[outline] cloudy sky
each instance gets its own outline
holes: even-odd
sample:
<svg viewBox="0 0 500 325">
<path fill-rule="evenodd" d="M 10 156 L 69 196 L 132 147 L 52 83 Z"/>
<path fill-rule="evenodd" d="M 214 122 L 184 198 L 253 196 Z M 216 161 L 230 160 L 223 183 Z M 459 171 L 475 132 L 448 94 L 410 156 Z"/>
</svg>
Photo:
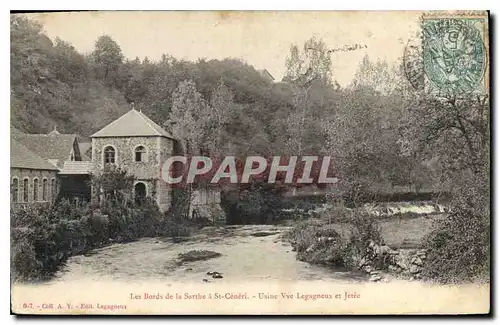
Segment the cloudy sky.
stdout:
<svg viewBox="0 0 500 325">
<path fill-rule="evenodd" d="M 285 60 L 291 44 L 301 44 L 312 36 L 323 39 L 329 48 L 336 48 L 356 44 L 364 44 L 366 48 L 350 52 L 339 52 L 332 55 L 334 77 L 342 85 L 346 85 L 352 80 L 358 64 L 366 53 L 373 60 L 381 59 L 391 63 L 402 56 L 406 41 L 417 32 L 419 12 L 357 12 L 351 11 L 333 12 L 180 12 L 99 12 L 31 14 L 29 16 L 43 23 L 46 33 L 52 38 L 58 37 L 71 43 L 81 52 L 91 52 L 95 41 L 100 35 L 109 34 L 120 46 L 125 56 L 132 59 L 136 57 L 156 60 L 160 58 L 162 53 L 170 54 L 179 59 L 195 60 L 199 58 L 220 59 L 228 57 L 239 58 L 259 69 L 266 69 L 278 80 L 282 79 L 285 68 Z"/>
</svg>

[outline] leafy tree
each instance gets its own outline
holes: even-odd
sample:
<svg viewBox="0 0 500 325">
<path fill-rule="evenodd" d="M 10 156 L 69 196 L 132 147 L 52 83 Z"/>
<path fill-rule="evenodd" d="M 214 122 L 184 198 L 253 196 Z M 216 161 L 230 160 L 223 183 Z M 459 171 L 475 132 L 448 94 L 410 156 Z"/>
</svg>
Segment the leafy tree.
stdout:
<svg viewBox="0 0 500 325">
<path fill-rule="evenodd" d="M 302 85 L 306 84 L 315 79 L 318 79 L 327 84 L 331 83 L 332 74 L 330 53 L 325 43 L 321 40 L 312 37 L 305 42 L 300 50 L 297 45 L 292 45 L 290 49 L 290 54 L 287 58 L 286 63 L 286 71 L 284 81 L 296 83 Z"/>
<path fill-rule="evenodd" d="M 91 175 L 91 186 L 96 193 L 100 193 L 99 197 L 102 199 L 101 204 L 105 204 L 105 202 L 110 201 L 118 203 L 124 206 L 131 200 L 132 194 L 133 184 L 136 178 L 125 170 L 118 167 L 110 167 L 99 174 Z"/>
<path fill-rule="evenodd" d="M 187 80 L 180 83 L 177 89 L 172 96 L 173 98 L 173 103 L 169 121 L 172 125 L 172 129 L 175 137 L 180 141 L 184 153 L 190 155 L 199 155 L 203 145 L 202 141 L 203 137 L 203 131 L 206 120 L 205 119 L 204 113 L 208 104 L 201 94 L 197 91 L 196 84 L 192 81 Z"/>
<path fill-rule="evenodd" d="M 291 46 L 290 53 L 286 61 L 286 74 L 284 79 L 290 84 L 292 103 L 292 110 L 284 116 L 278 118 L 284 120 L 282 131 L 284 131 L 285 137 L 283 141 L 284 153 L 302 155 L 306 153 L 313 154 L 319 154 L 321 146 L 317 146 L 325 137 L 318 126 L 326 114 L 336 103 L 328 102 L 336 95 L 331 83 L 332 74 L 330 53 L 324 41 L 312 37 L 303 44 L 302 51 L 295 45 Z"/>
<path fill-rule="evenodd" d="M 372 62 L 367 55 L 365 55 L 356 72 L 352 82 L 351 87 L 355 88 L 360 87 L 368 87 L 377 91 L 384 95 L 388 95 L 392 93 L 398 83 L 395 82 L 396 74 L 392 71 L 391 71 L 386 61 L 382 61 Z"/>
<path fill-rule="evenodd" d="M 106 85 L 110 86 L 114 84 L 118 76 L 118 72 L 123 60 L 123 55 L 120 47 L 109 35 L 103 35 L 98 38 L 95 44 L 95 48 L 92 54 L 94 72 L 98 80 L 102 80 Z"/>
<path fill-rule="evenodd" d="M 52 65 L 51 69 L 54 71 L 55 77 L 64 82 L 69 83 L 73 83 L 84 82 L 88 77 L 88 67 L 86 62 L 84 56 L 77 52 L 75 48 L 69 43 L 64 41 L 57 37 L 55 40 L 55 44 L 53 48 Z"/>
<path fill-rule="evenodd" d="M 210 101 L 210 105 L 205 107 L 206 111 L 205 116 L 207 120 L 204 132 L 205 132 L 205 138 L 207 149 L 211 154 L 213 156 L 217 156 L 221 154 L 221 149 L 227 143 L 228 139 L 225 129 L 232 113 L 234 109 L 234 95 L 230 89 L 225 84 L 221 78 L 219 85 L 213 91 Z"/>
<path fill-rule="evenodd" d="M 451 95 L 436 95 L 427 93 L 424 89 L 402 87 L 401 91 L 405 107 L 402 123 L 404 132 L 402 132 L 401 145 L 409 155 L 413 154 L 435 162 L 435 176 L 442 184 L 439 189 L 451 194 L 451 212 L 425 240 L 425 244 L 430 251 L 428 257 L 430 268 L 426 269 L 425 274 L 445 282 L 468 281 L 476 277 L 489 278 L 490 222 L 490 127 L 489 96 L 469 94 Z M 453 266 L 448 262 L 454 260 Z"/>
</svg>

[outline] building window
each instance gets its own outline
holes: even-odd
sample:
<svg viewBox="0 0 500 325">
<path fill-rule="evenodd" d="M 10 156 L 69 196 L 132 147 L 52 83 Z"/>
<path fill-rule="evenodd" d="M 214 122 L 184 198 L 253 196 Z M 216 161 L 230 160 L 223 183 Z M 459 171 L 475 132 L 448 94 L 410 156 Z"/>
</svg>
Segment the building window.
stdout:
<svg viewBox="0 0 500 325">
<path fill-rule="evenodd" d="M 33 201 L 36 202 L 38 201 L 39 182 L 39 181 L 36 177 L 33 181 Z"/>
<path fill-rule="evenodd" d="M 25 178 L 23 181 L 23 202 L 28 202 L 29 200 L 29 182 L 28 178 Z"/>
<path fill-rule="evenodd" d="M 16 203 L 17 202 L 18 202 L 19 184 L 18 179 L 16 178 L 13 179 L 12 188 L 12 202 Z"/>
<path fill-rule="evenodd" d="M 146 152 L 145 147 L 141 145 L 141 146 L 136 147 L 135 152 L 135 161 L 138 162 L 144 162 L 146 159 Z"/>
<path fill-rule="evenodd" d="M 110 146 L 107 146 L 104 150 L 104 164 L 114 164 L 116 160 L 116 153 L 114 148 Z"/>
<path fill-rule="evenodd" d="M 47 201 L 47 187 L 48 183 L 47 179 L 43 179 L 42 184 L 42 199 L 43 201 Z"/>
<path fill-rule="evenodd" d="M 53 179 L 51 179 L 51 199 L 54 200 L 55 200 L 56 192 L 56 181 L 53 177 Z"/>
</svg>

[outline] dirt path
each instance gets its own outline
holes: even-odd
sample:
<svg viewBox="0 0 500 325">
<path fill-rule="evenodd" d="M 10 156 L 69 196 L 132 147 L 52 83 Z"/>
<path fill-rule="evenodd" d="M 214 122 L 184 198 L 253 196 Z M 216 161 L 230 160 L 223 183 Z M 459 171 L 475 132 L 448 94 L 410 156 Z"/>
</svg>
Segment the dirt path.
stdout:
<svg viewBox="0 0 500 325">
<path fill-rule="evenodd" d="M 367 282 L 367 277 L 359 273 L 337 269 L 324 268 L 296 260 L 295 254 L 289 244 L 280 240 L 280 236 L 288 228 L 271 226 L 232 226 L 216 228 L 210 227 L 205 228 L 188 241 L 180 243 L 172 243 L 169 239 L 149 238 L 126 244 L 116 244 L 95 250 L 89 254 L 71 257 L 50 283 L 93 279 L 98 280 L 115 280 L 138 283 L 153 280 L 161 280 L 170 283 L 201 282 L 206 279 L 212 282 L 223 281 L 287 280 L 291 281 L 308 280 L 322 280 L 342 282 Z M 179 253 L 185 253 L 192 250 L 208 250 L 218 252 L 223 256 L 203 261 L 188 262 L 178 265 L 177 258 Z M 216 271 L 223 274 L 223 279 L 213 279 L 205 274 L 210 271 Z"/>
</svg>

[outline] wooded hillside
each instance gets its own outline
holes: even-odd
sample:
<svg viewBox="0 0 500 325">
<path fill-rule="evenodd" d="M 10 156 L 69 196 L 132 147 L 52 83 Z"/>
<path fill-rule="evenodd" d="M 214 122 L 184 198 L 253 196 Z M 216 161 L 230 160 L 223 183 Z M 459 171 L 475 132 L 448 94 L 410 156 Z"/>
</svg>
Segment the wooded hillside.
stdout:
<svg viewBox="0 0 500 325">
<path fill-rule="evenodd" d="M 301 46 L 292 44 L 286 63 L 286 74 L 282 82 L 271 82 L 249 64 L 236 59 L 183 61 L 166 54 L 157 62 L 147 58 L 130 60 L 124 57 L 119 45 L 109 36 L 101 36 L 96 40 L 94 50 L 88 54 L 79 53 L 70 43 L 60 39 L 50 40 L 39 23 L 17 15 L 11 16 L 11 124 L 18 129 L 31 133 L 46 133 L 56 125 L 59 131 L 88 136 L 130 109 L 132 104 L 165 128 L 175 131 L 189 153 L 227 153 L 239 155 L 332 155 L 345 185 L 352 189 L 360 187 L 376 191 L 401 186 L 419 190 L 432 188 L 436 184 L 446 188 L 448 177 L 438 181 L 448 164 L 464 163 L 458 169 L 478 165 L 476 152 L 484 152 L 487 133 L 486 101 L 476 101 L 472 103 L 437 101 L 412 88 L 397 65 L 392 69 L 385 62 L 374 61 L 367 57 L 361 62 L 351 84 L 343 88 L 336 83 L 327 44 L 313 37 Z M 476 104 L 482 113 L 478 115 L 471 108 L 458 116 L 453 115 L 454 109 L 464 109 Z M 455 159 L 457 152 L 463 152 L 463 159 Z M 453 124 L 441 124 L 446 120 Z"/>
</svg>

